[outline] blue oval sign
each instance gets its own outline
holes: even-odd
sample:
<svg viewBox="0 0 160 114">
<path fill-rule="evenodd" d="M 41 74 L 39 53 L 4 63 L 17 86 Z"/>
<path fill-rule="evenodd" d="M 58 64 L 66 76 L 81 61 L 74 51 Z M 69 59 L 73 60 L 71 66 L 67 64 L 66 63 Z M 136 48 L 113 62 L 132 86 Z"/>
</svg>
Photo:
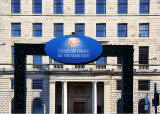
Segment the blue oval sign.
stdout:
<svg viewBox="0 0 160 114">
<path fill-rule="evenodd" d="M 101 55 L 103 49 L 100 43 L 97 41 L 89 37 L 85 36 L 78 36 L 66 35 L 64 36 L 55 38 L 49 41 L 45 46 L 45 51 L 47 55 L 51 57 L 51 58 L 55 60 L 63 63 L 74 64 L 81 64 L 88 63 L 95 60 L 96 59 Z"/>
</svg>

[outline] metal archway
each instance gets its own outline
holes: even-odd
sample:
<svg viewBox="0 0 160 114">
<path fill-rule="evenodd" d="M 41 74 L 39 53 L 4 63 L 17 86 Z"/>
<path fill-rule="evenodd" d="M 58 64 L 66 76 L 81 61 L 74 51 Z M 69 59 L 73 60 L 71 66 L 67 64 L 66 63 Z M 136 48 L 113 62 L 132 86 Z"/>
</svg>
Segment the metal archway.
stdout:
<svg viewBox="0 0 160 114">
<path fill-rule="evenodd" d="M 15 82 L 14 85 L 15 89 L 14 87 L 15 106 L 14 104 L 15 113 L 26 113 L 26 89 L 27 91 L 26 84 L 26 56 L 29 55 L 46 55 L 44 48 L 45 44 L 23 44 L 17 43 L 14 45 L 15 49 L 15 61 L 14 78 Z M 109 56 L 114 56 L 121 57 L 123 58 L 122 75 L 122 91 L 121 95 L 122 101 L 122 113 L 133 113 L 133 51 L 134 53 L 133 46 L 131 45 L 103 45 L 103 49 L 102 56 L 106 57 Z"/>
</svg>

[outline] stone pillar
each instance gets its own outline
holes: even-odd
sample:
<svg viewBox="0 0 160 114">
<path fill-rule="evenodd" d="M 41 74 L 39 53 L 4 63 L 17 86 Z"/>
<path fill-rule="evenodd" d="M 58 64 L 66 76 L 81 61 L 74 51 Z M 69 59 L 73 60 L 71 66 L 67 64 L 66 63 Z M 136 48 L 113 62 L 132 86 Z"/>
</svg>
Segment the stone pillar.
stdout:
<svg viewBox="0 0 160 114">
<path fill-rule="evenodd" d="M 97 114 L 97 82 L 92 82 L 92 114 Z"/>
<path fill-rule="evenodd" d="M 49 110 L 50 114 L 55 114 L 55 83 L 56 82 L 52 81 L 50 83 L 50 94 L 49 107 L 50 105 Z"/>
<path fill-rule="evenodd" d="M 104 114 L 111 114 L 111 105 L 110 92 L 110 85 L 109 80 L 108 82 L 104 82 Z"/>
<path fill-rule="evenodd" d="M 67 114 L 67 82 L 62 82 L 62 112 L 63 114 Z"/>
</svg>

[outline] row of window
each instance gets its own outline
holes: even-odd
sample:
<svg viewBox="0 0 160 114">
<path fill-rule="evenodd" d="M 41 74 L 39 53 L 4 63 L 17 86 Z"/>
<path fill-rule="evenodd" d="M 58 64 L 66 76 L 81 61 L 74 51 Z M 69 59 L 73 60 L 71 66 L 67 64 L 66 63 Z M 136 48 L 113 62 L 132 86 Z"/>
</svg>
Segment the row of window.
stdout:
<svg viewBox="0 0 160 114">
<path fill-rule="evenodd" d="M 118 14 L 127 14 L 128 12 L 128 0 L 118 0 L 118 7 L 117 5 L 118 10 Z M 85 14 L 85 0 L 75 0 L 75 14 Z M 96 0 L 96 14 L 106 14 L 106 0 Z M 32 0 L 32 13 L 35 14 L 42 14 L 42 0 Z M 150 3 L 149 2 L 151 1 L 147 0 L 139 0 L 140 3 L 139 8 L 140 6 L 139 11 L 139 13 L 142 14 L 148 14 L 149 12 L 149 7 Z M 63 8 L 63 0 L 54 0 L 54 14 L 62 14 L 64 13 Z M 21 9 L 20 0 L 12 0 L 11 3 L 11 13 L 21 13 Z"/>
<path fill-rule="evenodd" d="M 138 90 L 150 90 L 150 80 L 139 80 L 138 83 Z M 37 80 L 32 80 L 32 89 L 43 89 L 43 80 L 39 80 L 41 79 Z M 122 85 L 121 80 L 117 80 L 117 90 L 121 90 L 122 86 L 121 83 Z M 14 89 L 14 79 L 12 79 L 11 82 L 11 88 Z"/>
<path fill-rule="evenodd" d="M 149 46 L 140 46 L 139 49 L 139 64 L 149 64 Z M 96 62 L 96 68 L 101 69 L 105 69 L 106 67 L 107 61 L 106 57 L 103 57 L 99 58 Z M 41 69 L 42 65 L 41 67 L 42 62 L 43 64 L 42 60 L 42 56 L 40 55 L 34 55 L 33 58 L 33 63 L 35 68 L 37 68 Z M 50 64 L 53 63 L 58 65 L 55 65 L 55 68 L 63 68 L 63 67 L 62 63 L 55 61 L 52 60 L 54 59 L 49 58 L 49 62 Z M 12 62 L 14 65 L 14 47 L 12 47 Z M 122 64 L 122 58 L 118 57 L 117 58 L 117 64 Z M 79 68 L 84 68 L 84 65 L 77 65 L 74 67 Z M 35 65 L 38 64 L 40 65 Z"/>
<path fill-rule="evenodd" d="M 43 80 L 41 79 L 37 79 L 39 80 L 34 79 L 33 81 L 32 79 L 32 89 L 43 89 Z M 14 79 L 11 79 L 11 89 L 14 89 Z"/>
<path fill-rule="evenodd" d="M 138 83 L 138 90 L 142 91 L 140 90 L 144 91 L 143 90 L 147 91 L 145 90 L 149 91 L 150 89 L 150 80 L 139 80 Z M 122 85 L 120 84 L 122 84 L 121 81 L 122 80 L 117 80 L 117 90 L 121 90 L 122 89 Z"/>
<path fill-rule="evenodd" d="M 140 23 L 139 26 L 139 37 L 149 37 L 149 23 Z M 11 36 L 14 37 L 21 37 L 21 24 L 19 23 L 12 23 L 11 26 Z M 104 23 L 98 23 L 100 24 L 96 24 L 96 37 L 106 37 L 106 24 Z M 117 37 L 127 37 L 127 23 L 121 23 L 117 25 Z M 63 23 L 56 23 L 58 24 L 54 24 L 54 37 L 64 36 L 62 35 L 64 35 L 63 31 L 64 31 Z M 33 37 L 42 37 L 42 23 L 34 23 L 33 26 Z M 75 31 L 76 35 L 85 35 L 85 24 L 83 23 L 79 24 L 75 24 Z"/>
</svg>

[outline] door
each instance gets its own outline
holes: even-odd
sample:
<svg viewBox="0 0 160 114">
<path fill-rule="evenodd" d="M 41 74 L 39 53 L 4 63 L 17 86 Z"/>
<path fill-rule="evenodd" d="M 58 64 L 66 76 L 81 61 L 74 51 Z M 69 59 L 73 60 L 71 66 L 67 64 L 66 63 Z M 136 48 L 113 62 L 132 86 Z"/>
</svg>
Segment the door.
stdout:
<svg viewBox="0 0 160 114">
<path fill-rule="evenodd" d="M 74 113 L 85 113 L 85 102 L 74 102 Z"/>
</svg>

